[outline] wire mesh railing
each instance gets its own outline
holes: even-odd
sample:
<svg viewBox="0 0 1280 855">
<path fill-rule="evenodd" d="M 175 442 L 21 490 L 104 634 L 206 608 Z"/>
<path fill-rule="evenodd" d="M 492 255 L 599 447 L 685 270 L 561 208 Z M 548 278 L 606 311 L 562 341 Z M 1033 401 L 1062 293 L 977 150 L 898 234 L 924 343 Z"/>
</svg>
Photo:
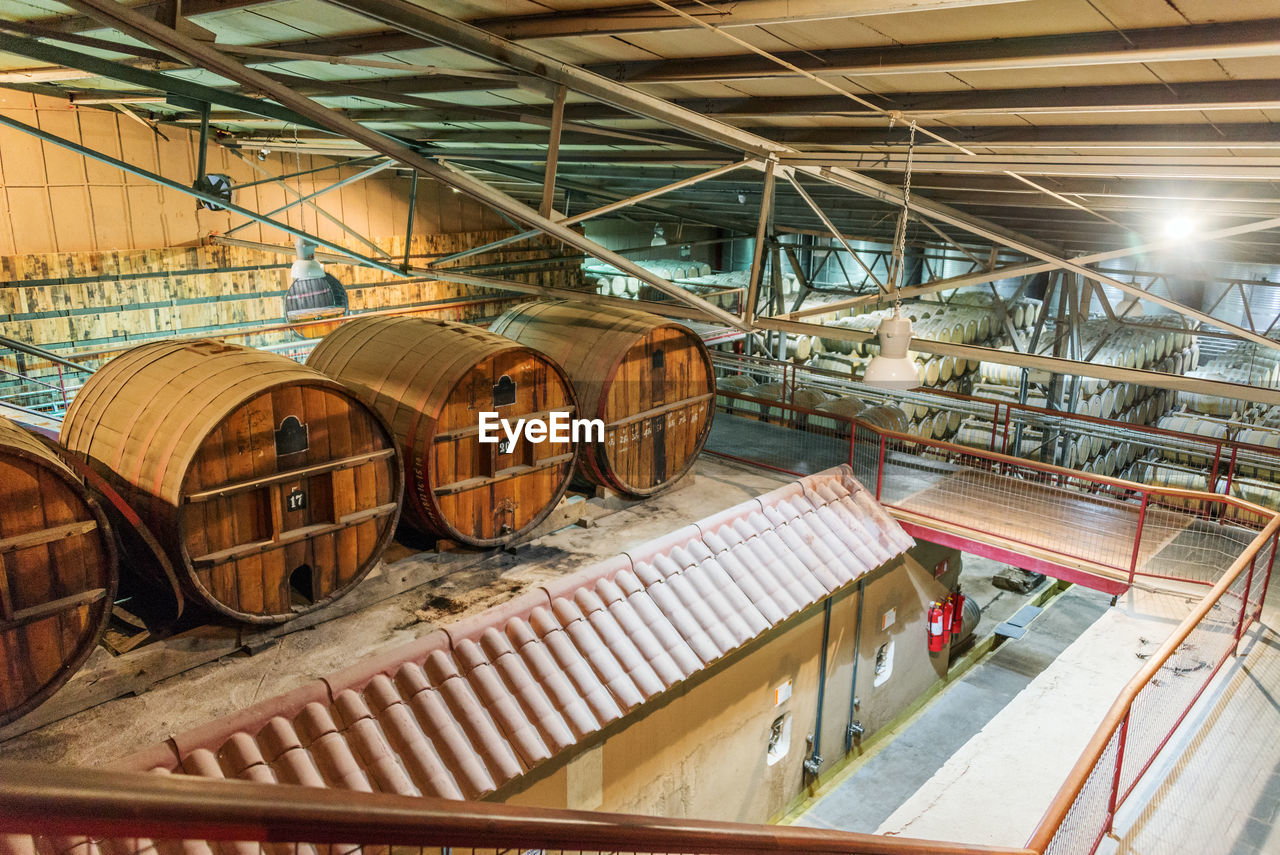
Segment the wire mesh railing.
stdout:
<svg viewBox="0 0 1280 855">
<path fill-rule="evenodd" d="M 868 404 L 896 406 L 917 422 L 936 420 L 940 414 L 949 426 L 944 436 L 959 444 L 1078 469 L 1104 468 L 1101 474 L 1133 473 L 1132 480 L 1241 497 L 1266 506 L 1280 505 L 1280 486 L 1280 448 L 1241 440 L 1249 426 L 1223 419 L 1199 418 L 1204 425 L 1216 426 L 1216 435 L 1205 435 L 1146 424 L 1131 411 L 1110 419 L 991 398 L 981 398 L 937 388 L 920 388 L 904 392 L 879 389 L 860 384 L 841 372 L 763 357 L 717 352 L 712 359 L 721 378 L 739 376 L 752 383 L 774 385 L 781 404 L 796 404 L 808 392 L 816 391 L 839 397 L 853 396 Z"/>
<path fill-rule="evenodd" d="M 1231 496 L 1167 487 L 1156 487 L 986 450 L 892 431 L 851 417 L 721 390 L 718 396 L 719 411 L 706 449 L 713 454 L 790 474 L 806 474 L 844 461 L 884 506 L 920 521 L 967 531 L 980 539 L 1076 566 L 1129 584 L 1138 576 L 1211 585 L 1270 519 L 1268 510 Z"/>
<path fill-rule="evenodd" d="M 1280 516 L 1268 509 L 1228 495 L 1147 485 L 889 430 L 852 418 L 825 414 L 831 422 L 813 425 L 815 411 L 772 402 L 770 411 L 754 411 L 753 416 L 796 431 L 800 424 L 846 443 L 847 459 L 857 478 L 902 519 L 904 515 L 975 535 L 976 539 L 1011 544 L 1014 549 L 1078 564 L 1131 585 L 1138 576 L 1209 587 L 1208 593 L 1166 643 L 1149 658 L 1108 715 L 1028 845 L 1034 852 L 1092 854 L 1111 827 L 1116 810 L 1124 803 L 1252 623 L 1260 617 L 1270 583 L 1280 529 Z M 773 454 L 740 440 L 734 444 L 737 460 Z M 741 396 L 721 393 L 721 410 L 738 406 Z"/>
<path fill-rule="evenodd" d="M 1029 841 L 1028 847 L 1038 852 L 1092 855 L 1111 828 L 1117 810 L 1123 805 L 1227 659 L 1237 651 L 1240 639 L 1251 623 L 1260 616 L 1274 565 L 1280 516 L 1274 516 L 1222 574 L 1214 586 L 1122 691 Z"/>
</svg>

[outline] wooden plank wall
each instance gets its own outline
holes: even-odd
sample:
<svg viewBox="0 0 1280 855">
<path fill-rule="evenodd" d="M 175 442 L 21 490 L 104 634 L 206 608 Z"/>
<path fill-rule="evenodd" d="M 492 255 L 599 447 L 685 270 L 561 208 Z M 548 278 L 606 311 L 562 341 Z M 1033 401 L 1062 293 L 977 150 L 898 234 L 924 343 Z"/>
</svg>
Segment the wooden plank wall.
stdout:
<svg viewBox="0 0 1280 855">
<path fill-rule="evenodd" d="M 0 127 L 0 256 L 185 246 L 244 222 L 245 218 L 224 212 L 197 211 L 194 199 L 15 130 Z M 63 100 L 0 89 L 0 113 L 187 185 L 194 181 L 198 154 L 197 133 L 167 126 L 160 129 L 167 139 L 123 114 L 92 107 L 73 107 Z M 403 234 L 408 210 L 409 179 L 389 171 L 318 197 L 314 203 L 362 235 L 386 236 Z M 490 209 L 432 180 L 419 182 L 415 234 L 447 234 L 502 229 L 509 225 Z M 262 161 L 249 154 L 242 161 L 220 145 L 210 144 L 208 172 L 229 174 L 235 183 L 243 183 L 323 165 L 331 158 L 273 152 Z M 302 205 L 278 216 L 290 225 L 359 250 L 360 244 L 315 211 Z M 234 201 L 254 211 L 267 212 L 294 198 L 275 182 L 239 191 Z M 360 171 L 354 166 L 289 180 L 289 185 L 305 194 Z M 280 231 L 253 223 L 235 235 L 253 241 L 284 243 L 287 239 Z"/>
</svg>

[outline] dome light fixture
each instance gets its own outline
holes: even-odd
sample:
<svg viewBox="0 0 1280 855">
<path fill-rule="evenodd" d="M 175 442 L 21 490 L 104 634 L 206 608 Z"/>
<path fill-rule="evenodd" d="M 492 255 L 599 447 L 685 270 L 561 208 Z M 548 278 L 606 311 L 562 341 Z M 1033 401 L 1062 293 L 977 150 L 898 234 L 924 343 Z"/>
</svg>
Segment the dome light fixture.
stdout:
<svg viewBox="0 0 1280 855">
<path fill-rule="evenodd" d="M 911 318 L 901 315 L 900 286 L 905 250 L 906 225 L 909 213 L 910 191 L 916 124 L 913 119 L 910 126 L 910 141 L 904 180 L 902 209 L 899 213 L 888 279 L 893 291 L 894 307 L 892 316 L 882 320 L 877 331 L 881 351 L 866 366 L 862 380 L 866 385 L 893 390 L 907 390 L 920 385 L 918 370 L 915 363 L 908 355 L 912 334 Z"/>
<path fill-rule="evenodd" d="M 893 315 L 881 321 L 877 332 L 881 350 L 870 362 L 864 372 L 863 380 L 865 384 L 880 388 L 905 390 L 920 386 L 920 381 L 916 364 L 908 355 L 912 332 L 910 318 L 901 315 L 899 306 L 895 305 Z"/>
<path fill-rule="evenodd" d="M 664 236 L 664 232 L 661 224 L 655 224 L 653 235 L 650 245 L 655 247 L 658 246 L 664 246 L 668 243 Z"/>
</svg>

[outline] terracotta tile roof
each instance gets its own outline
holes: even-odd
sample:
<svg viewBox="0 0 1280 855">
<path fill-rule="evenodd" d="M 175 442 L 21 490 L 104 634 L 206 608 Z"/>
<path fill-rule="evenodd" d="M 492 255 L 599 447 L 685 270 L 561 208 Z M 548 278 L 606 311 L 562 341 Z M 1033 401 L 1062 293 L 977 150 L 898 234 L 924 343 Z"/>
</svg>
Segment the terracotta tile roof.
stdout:
<svg viewBox="0 0 1280 855">
<path fill-rule="evenodd" d="M 567 748 L 910 547 L 913 542 L 852 476 L 845 466 L 802 479 L 435 632 L 426 637 L 241 712 L 210 723 L 128 758 L 130 768 L 458 799 L 479 798 Z"/>
</svg>

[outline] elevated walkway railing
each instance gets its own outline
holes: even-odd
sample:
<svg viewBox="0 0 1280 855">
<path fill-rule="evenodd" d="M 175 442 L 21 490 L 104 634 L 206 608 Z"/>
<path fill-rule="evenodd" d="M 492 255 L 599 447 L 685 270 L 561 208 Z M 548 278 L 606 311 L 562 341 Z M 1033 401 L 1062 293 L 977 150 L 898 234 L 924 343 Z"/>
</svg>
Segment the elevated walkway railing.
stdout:
<svg viewBox="0 0 1280 855">
<path fill-rule="evenodd" d="M 1273 517 L 1222 575 L 1206 595 L 1122 691 L 1080 757 L 1027 844 L 1032 850 L 1049 855 L 1092 855 L 1112 827 L 1114 817 L 1225 661 L 1237 651 L 1239 641 L 1251 622 L 1260 617 L 1273 568 L 1280 517 Z"/>
<path fill-rule="evenodd" d="M 926 528 L 1050 562 L 1058 568 L 1058 575 L 1118 594 L 1141 576 L 1211 586 L 1272 516 L 1271 510 L 1232 496 L 1170 487 L 1157 487 L 885 429 L 855 418 L 721 391 L 721 414 L 739 421 L 719 428 L 733 432 L 731 449 L 710 441 L 709 453 L 793 474 L 839 462 L 849 462 L 857 478 L 914 533 Z M 780 435 L 773 430 L 782 424 L 795 429 Z M 1072 568 L 1095 578 L 1061 572 Z M 757 419 L 761 432 L 751 441 Z"/>
<path fill-rule="evenodd" d="M 1208 421 L 1221 423 L 1223 435 L 1216 437 L 1162 428 L 1133 420 L 1132 410 L 1123 418 L 1102 418 L 995 399 L 974 397 L 937 388 L 922 388 L 900 393 L 870 388 L 834 371 L 759 357 L 717 353 L 712 357 L 720 374 L 741 374 L 759 382 L 779 383 L 782 398 L 767 403 L 777 411 L 794 406 L 796 391 L 808 387 L 839 395 L 853 395 L 870 404 L 897 405 L 910 413 L 951 416 L 950 422 L 981 423 L 986 429 L 980 434 L 966 430 L 962 445 L 1055 463 L 1079 470 L 1086 459 L 1099 460 L 1110 450 L 1119 467 L 1139 462 L 1149 475 L 1142 480 L 1171 482 L 1180 477 L 1204 478 L 1204 491 L 1255 499 L 1275 485 L 1280 504 L 1280 431 L 1277 446 L 1261 445 L 1236 439 L 1247 426 L 1205 417 Z M 788 424 L 804 430 L 821 430 L 826 418 Z M 1123 452 L 1124 464 L 1117 462 Z"/>
<path fill-rule="evenodd" d="M 960 532 L 979 542 L 997 542 L 1121 582 L 1123 590 L 1141 576 L 1209 587 L 1207 593 L 1125 688 L 1090 741 L 1028 843 L 1031 850 L 1049 855 L 1091 855 L 1111 828 L 1115 815 L 1254 621 L 1260 618 L 1272 575 L 1280 532 L 1280 516 L 1274 511 L 1231 496 L 1171 488 L 1159 488 L 883 429 L 856 419 L 722 392 L 722 410 L 775 420 L 755 407 L 775 407 L 785 422 L 802 429 L 787 432 L 813 438 L 791 452 L 790 465 L 834 450 L 819 441 L 836 439 L 860 481 L 912 531 L 911 521 L 946 532 Z M 750 457 L 777 455 L 766 443 L 763 449 L 739 442 L 737 456 L 715 449 L 711 452 L 769 466 Z"/>
</svg>

